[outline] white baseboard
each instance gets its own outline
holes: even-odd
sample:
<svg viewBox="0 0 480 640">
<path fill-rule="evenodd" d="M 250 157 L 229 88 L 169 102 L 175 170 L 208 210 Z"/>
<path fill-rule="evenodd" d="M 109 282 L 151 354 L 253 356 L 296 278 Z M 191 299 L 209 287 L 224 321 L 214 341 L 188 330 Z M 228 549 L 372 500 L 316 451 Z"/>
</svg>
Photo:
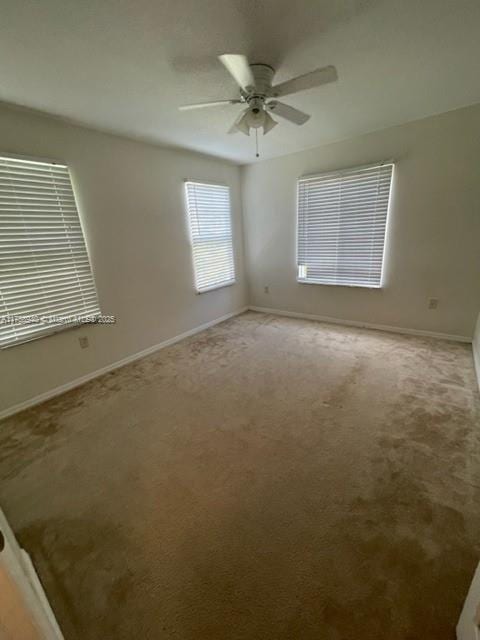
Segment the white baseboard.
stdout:
<svg viewBox="0 0 480 640">
<path fill-rule="evenodd" d="M 403 334 L 434 338 L 460 342 L 467 343 L 471 343 L 472 339 L 466 336 L 454 335 L 415 329 L 384 325 L 351 320 L 345 320 L 333 317 L 302 313 L 271 308 L 253 306 L 249 306 L 249 310 L 270 314 L 296 318 L 312 320 L 329 323 L 377 330 Z"/>
<path fill-rule="evenodd" d="M 181 334 L 175 336 L 122 359 L 50 390 L 0 412 L 0 420 L 4 419 L 12 415 L 46 401 L 47 400 L 64 393 L 93 379 L 151 354 L 161 349 L 174 344 L 182 340 L 247 311 L 249 307 L 245 307 L 198 326 Z"/>
</svg>

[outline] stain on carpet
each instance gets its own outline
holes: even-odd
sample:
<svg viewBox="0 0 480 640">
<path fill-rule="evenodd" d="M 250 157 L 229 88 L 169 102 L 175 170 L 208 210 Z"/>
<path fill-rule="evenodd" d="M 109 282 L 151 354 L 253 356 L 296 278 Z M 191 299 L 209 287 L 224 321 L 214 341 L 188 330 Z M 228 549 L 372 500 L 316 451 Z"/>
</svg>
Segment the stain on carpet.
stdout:
<svg viewBox="0 0 480 640">
<path fill-rule="evenodd" d="M 384 638 L 390 640 L 450 640 L 480 553 L 480 405 L 469 345 L 363 330 L 249 312 L 0 423 L 0 502 L 21 542 L 31 555 L 67 640 L 143 639 L 180 640 L 335 640 Z"/>
</svg>

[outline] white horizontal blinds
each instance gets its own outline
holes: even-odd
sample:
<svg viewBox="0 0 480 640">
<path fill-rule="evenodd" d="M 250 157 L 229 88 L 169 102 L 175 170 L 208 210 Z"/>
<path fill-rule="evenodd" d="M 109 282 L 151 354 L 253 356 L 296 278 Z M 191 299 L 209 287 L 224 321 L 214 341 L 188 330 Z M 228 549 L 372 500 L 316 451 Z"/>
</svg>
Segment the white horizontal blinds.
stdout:
<svg viewBox="0 0 480 640">
<path fill-rule="evenodd" d="M 393 164 L 383 164 L 304 178 L 298 180 L 298 281 L 337 285 L 381 287 L 382 270 L 386 225 Z"/>
<path fill-rule="evenodd" d="M 235 276 L 231 222 L 230 191 L 228 186 L 191 182 L 186 182 L 186 190 L 187 206 L 191 237 L 196 289 L 200 292 L 230 284 L 235 281 Z"/>
<path fill-rule="evenodd" d="M 99 315 L 99 308 L 95 286 L 73 192 L 68 168 L 61 165 L 0 156 L 0 346 L 5 346 L 34 338 L 66 324 L 62 318 L 69 316 Z"/>
</svg>

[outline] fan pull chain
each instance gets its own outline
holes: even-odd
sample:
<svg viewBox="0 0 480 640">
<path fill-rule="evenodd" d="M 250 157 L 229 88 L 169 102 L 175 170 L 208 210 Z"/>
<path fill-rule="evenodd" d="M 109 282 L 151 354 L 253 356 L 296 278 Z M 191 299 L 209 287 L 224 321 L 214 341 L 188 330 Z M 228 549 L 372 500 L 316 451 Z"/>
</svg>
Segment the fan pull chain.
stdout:
<svg viewBox="0 0 480 640">
<path fill-rule="evenodd" d="M 257 159 L 259 157 L 258 146 L 258 128 L 255 128 L 255 135 L 256 151 L 256 155 Z"/>
</svg>

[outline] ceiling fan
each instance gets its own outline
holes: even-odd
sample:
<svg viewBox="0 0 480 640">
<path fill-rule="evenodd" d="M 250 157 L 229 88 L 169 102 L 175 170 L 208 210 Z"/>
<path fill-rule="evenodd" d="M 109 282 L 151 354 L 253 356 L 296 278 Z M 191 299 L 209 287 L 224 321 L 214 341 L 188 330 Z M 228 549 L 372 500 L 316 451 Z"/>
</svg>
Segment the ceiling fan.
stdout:
<svg viewBox="0 0 480 640">
<path fill-rule="evenodd" d="M 303 125 L 311 116 L 276 99 L 302 91 L 320 86 L 337 80 L 338 76 L 334 66 L 323 67 L 279 84 L 272 86 L 275 69 L 266 64 L 249 64 L 245 55 L 231 54 L 225 54 L 218 57 L 240 87 L 239 99 L 221 100 L 180 106 L 179 110 L 188 110 L 236 104 L 243 104 L 247 105 L 234 122 L 228 133 L 241 132 L 248 136 L 251 128 L 256 131 L 262 127 L 264 135 L 271 131 L 278 123 L 269 115 L 273 113 L 297 125 Z"/>
</svg>

